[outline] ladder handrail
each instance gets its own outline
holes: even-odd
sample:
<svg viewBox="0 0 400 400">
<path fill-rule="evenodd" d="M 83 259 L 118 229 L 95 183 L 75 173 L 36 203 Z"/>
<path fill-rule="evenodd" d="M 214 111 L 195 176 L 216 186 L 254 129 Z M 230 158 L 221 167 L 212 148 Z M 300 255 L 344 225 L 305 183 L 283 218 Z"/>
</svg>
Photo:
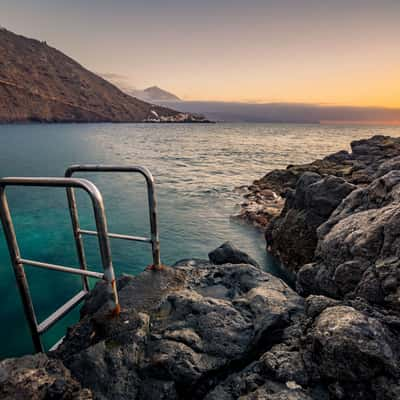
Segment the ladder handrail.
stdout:
<svg viewBox="0 0 400 400">
<path fill-rule="evenodd" d="M 75 178 L 33 177 L 7 177 L 5 178 L 0 178 L 0 216 L 4 231 L 18 287 L 22 301 L 26 318 L 28 322 L 31 333 L 33 343 L 36 351 L 41 353 L 44 349 L 41 340 L 40 335 L 70 310 L 83 299 L 88 290 L 88 286 L 84 285 L 84 290 L 47 318 L 42 323 L 38 324 L 24 269 L 24 262 L 31 265 L 49 269 L 58 269 L 59 271 L 70 272 L 67 267 L 57 266 L 25 259 L 21 258 L 19 247 L 6 195 L 6 186 L 51 187 L 80 188 L 86 191 L 89 195 L 91 199 L 95 218 L 102 263 L 104 272 L 101 276 L 105 281 L 109 283 L 113 294 L 115 310 L 119 312 L 119 304 L 114 271 L 112 263 L 111 252 L 108 233 L 107 223 L 102 195 L 96 186 L 91 182 L 85 179 Z"/>
<path fill-rule="evenodd" d="M 146 242 L 150 242 L 152 246 L 153 265 L 157 268 L 161 266 L 160 251 L 160 244 L 157 211 L 157 202 L 155 188 L 154 177 L 148 168 L 136 165 L 131 166 L 109 165 L 87 164 L 73 165 L 67 168 L 65 172 L 65 177 L 70 178 L 74 173 L 81 172 L 119 172 L 123 173 L 128 172 L 141 174 L 146 179 L 150 223 L 151 239 L 137 237 L 128 235 L 112 234 L 108 234 L 109 237 Z M 76 200 L 74 193 L 73 188 L 67 188 L 67 194 L 71 216 L 73 223 L 73 227 L 77 250 L 82 268 L 85 268 L 86 262 L 82 239 L 82 234 L 94 235 L 96 232 L 80 229 Z"/>
</svg>

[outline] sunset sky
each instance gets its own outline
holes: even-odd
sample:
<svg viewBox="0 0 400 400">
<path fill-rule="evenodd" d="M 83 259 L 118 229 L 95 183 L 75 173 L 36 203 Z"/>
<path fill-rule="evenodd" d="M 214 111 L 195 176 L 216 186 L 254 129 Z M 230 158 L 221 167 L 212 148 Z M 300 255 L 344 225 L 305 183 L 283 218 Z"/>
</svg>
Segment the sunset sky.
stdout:
<svg viewBox="0 0 400 400">
<path fill-rule="evenodd" d="M 0 25 L 18 33 L 43 40 L 72 57 L 91 70 L 103 74 L 114 74 L 123 84 L 138 88 L 156 85 L 171 91 L 186 100 L 206 100 L 256 102 L 307 102 L 325 104 L 394 107 L 400 107 L 400 0 L 394 0 L 211 0 L 148 0 L 144 1 L 112 0 L 26 0 L 0 1 Z"/>
</svg>

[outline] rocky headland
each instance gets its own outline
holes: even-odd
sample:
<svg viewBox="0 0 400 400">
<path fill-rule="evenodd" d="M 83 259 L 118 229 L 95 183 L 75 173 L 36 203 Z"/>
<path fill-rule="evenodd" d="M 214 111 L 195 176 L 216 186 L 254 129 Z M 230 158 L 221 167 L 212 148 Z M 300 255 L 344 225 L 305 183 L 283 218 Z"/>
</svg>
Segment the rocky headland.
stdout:
<svg viewBox="0 0 400 400">
<path fill-rule="evenodd" d="M 208 122 L 203 116 L 190 113 L 184 113 L 150 103 L 129 95 L 125 93 L 109 82 L 85 68 L 77 62 L 45 42 L 27 38 L 0 27 L 0 123 L 31 122 Z"/>
<path fill-rule="evenodd" d="M 264 271 L 251 257 L 227 243 L 211 252 L 208 260 L 183 260 L 161 272 L 146 271 L 135 277 L 122 275 L 117 282 L 123 311 L 119 317 L 110 318 L 108 291 L 100 282 L 84 302 L 79 323 L 70 328 L 62 344 L 55 352 L 0 361 L 0 399 L 101 399 L 344 400 L 394 400 L 400 398 L 400 257 L 400 139 L 378 136 L 370 139 L 352 142 L 352 153 L 340 152 L 310 164 L 271 172 L 249 188 L 256 197 L 265 190 L 265 209 L 279 198 L 283 205 L 263 222 L 269 247 L 296 277 L 296 290 L 291 289 L 285 282 Z"/>
</svg>

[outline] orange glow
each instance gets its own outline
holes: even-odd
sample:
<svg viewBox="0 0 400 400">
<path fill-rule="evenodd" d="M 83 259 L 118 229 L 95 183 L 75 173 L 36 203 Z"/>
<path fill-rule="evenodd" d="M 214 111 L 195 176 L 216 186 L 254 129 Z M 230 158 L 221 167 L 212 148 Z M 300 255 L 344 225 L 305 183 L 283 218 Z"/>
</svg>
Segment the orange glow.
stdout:
<svg viewBox="0 0 400 400">
<path fill-rule="evenodd" d="M 380 126 L 384 125 L 387 126 L 400 126 L 400 120 L 398 121 L 367 121 L 363 120 L 359 121 L 348 121 L 344 120 L 344 121 L 337 120 L 333 120 L 331 121 L 328 120 L 324 121 L 320 121 L 321 124 L 328 125 L 363 125 Z"/>
</svg>

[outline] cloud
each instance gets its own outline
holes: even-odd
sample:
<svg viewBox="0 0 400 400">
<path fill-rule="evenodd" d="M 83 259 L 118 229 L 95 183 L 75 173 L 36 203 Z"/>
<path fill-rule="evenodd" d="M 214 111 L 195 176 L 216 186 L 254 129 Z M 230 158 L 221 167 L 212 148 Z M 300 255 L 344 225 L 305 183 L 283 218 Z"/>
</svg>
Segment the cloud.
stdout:
<svg viewBox="0 0 400 400">
<path fill-rule="evenodd" d="M 100 76 L 104 79 L 110 82 L 126 93 L 131 94 L 135 92 L 137 90 L 135 86 L 130 83 L 129 78 L 128 76 L 121 74 L 110 72 L 98 72 L 97 74 Z"/>
</svg>

